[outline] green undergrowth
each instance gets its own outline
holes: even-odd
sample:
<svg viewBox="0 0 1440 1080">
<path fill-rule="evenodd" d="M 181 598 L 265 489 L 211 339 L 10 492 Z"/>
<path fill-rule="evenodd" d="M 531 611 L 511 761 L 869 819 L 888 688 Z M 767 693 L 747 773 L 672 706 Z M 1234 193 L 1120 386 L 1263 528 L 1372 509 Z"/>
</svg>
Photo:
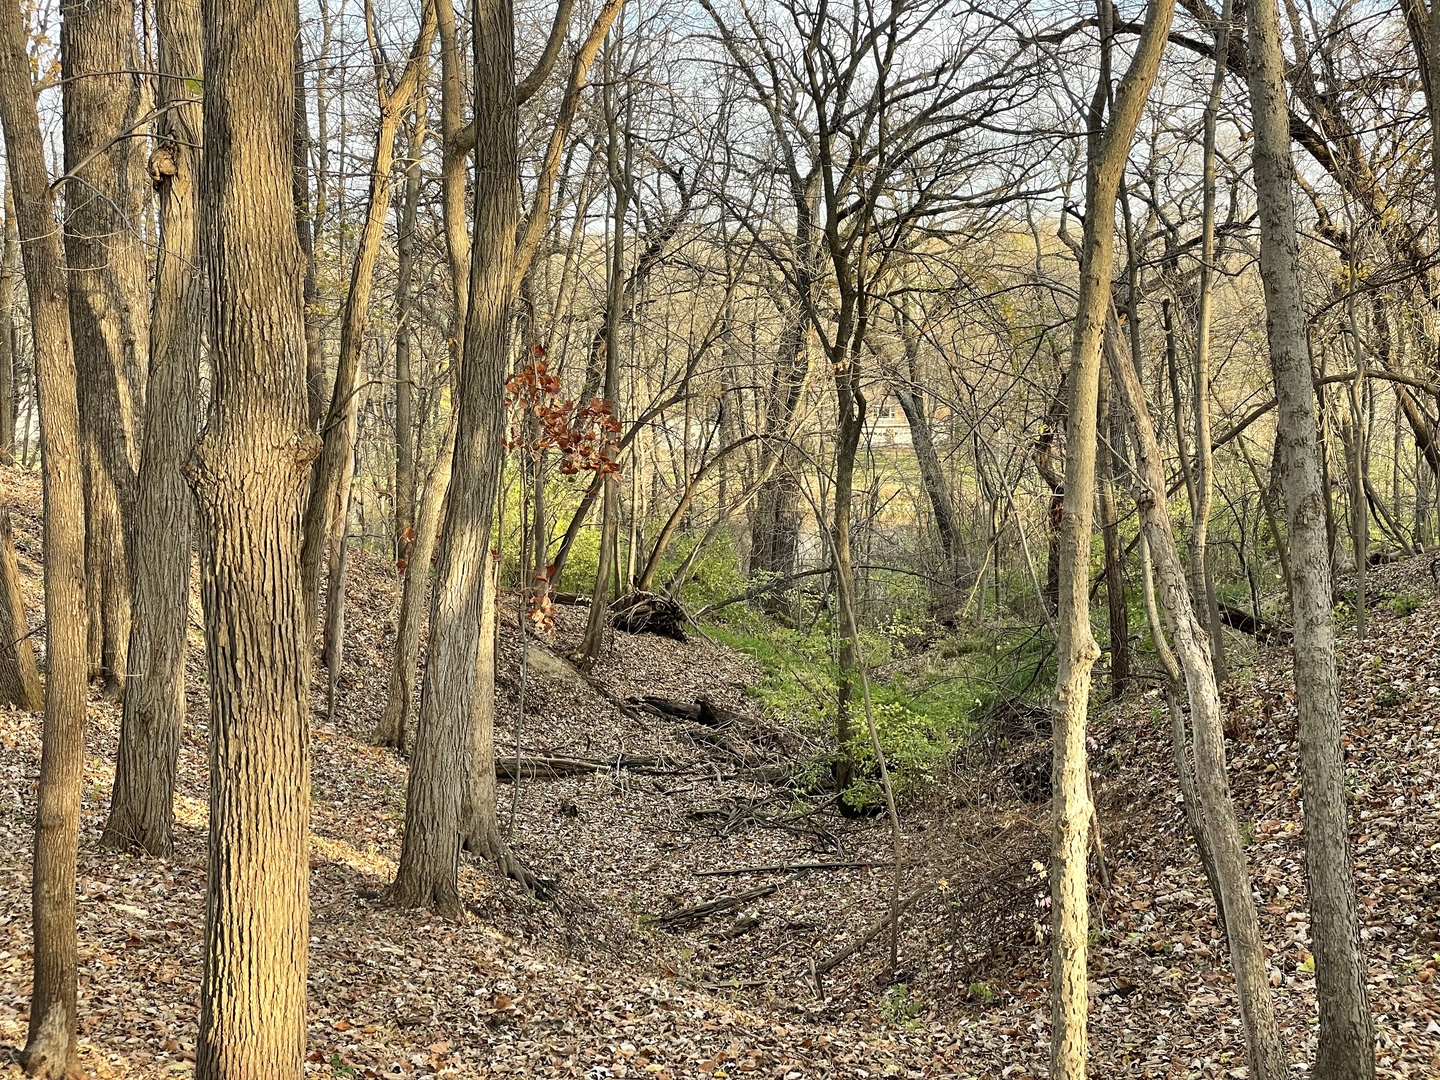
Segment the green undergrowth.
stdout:
<svg viewBox="0 0 1440 1080">
<path fill-rule="evenodd" d="M 875 729 L 899 801 L 913 800 L 941 780 L 981 725 L 1000 705 L 1017 698 L 1041 698 L 1053 679 L 1053 652 L 1047 631 L 995 622 L 948 630 L 911 614 L 861 631 L 861 650 L 867 671 Z M 838 636 L 833 617 L 825 611 L 800 611 L 785 623 L 752 607 L 739 605 L 703 628 L 710 639 L 757 659 L 764 674 L 750 692 L 770 715 L 792 726 L 816 745 L 831 747 L 801 763 L 792 780 L 798 791 L 813 794 L 832 789 L 835 763 L 848 754 L 857 777 L 842 795 L 851 808 L 862 811 L 883 806 L 883 792 L 858 682 L 852 710 L 852 736 L 843 749 L 835 745 Z"/>
</svg>

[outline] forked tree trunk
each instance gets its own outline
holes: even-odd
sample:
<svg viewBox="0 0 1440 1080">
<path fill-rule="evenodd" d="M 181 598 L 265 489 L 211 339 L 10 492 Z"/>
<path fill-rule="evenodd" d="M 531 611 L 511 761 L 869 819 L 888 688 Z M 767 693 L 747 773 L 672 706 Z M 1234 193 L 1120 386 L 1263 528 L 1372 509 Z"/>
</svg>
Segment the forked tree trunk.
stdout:
<svg viewBox="0 0 1440 1080">
<path fill-rule="evenodd" d="M 1331 572 L 1326 522 L 1326 496 L 1318 440 L 1316 402 L 1301 291 L 1298 236 L 1291 184 L 1294 176 L 1278 12 L 1275 0 L 1253 0 L 1247 5 L 1250 93 L 1254 135 L 1253 159 L 1260 226 L 1260 263 L 1266 306 L 1270 361 L 1276 384 L 1279 470 L 1286 506 L 1291 569 L 1291 603 L 1294 622 L 1294 664 L 1304 806 L 1304 834 L 1319 1013 L 1319 1047 L 1313 1075 L 1317 1080 L 1367 1080 L 1375 1074 L 1375 1039 L 1361 951 L 1345 797 L 1345 770 L 1339 709 Z"/>
<path fill-rule="evenodd" d="M 27 1038 L 20 1060 L 28 1073 L 49 1080 L 68 1080 L 77 1066 L 76 873 L 84 754 L 87 659 L 82 462 L 74 355 L 70 334 L 65 261 L 56 224 L 32 82 L 27 33 L 18 4 L 0 8 L 0 123 L 4 132 L 7 170 L 13 187 L 29 298 L 40 409 L 44 500 L 44 546 L 47 672 L 32 878 L 33 975 Z"/>
<path fill-rule="evenodd" d="M 1175 0 L 1155 0 L 1147 6 L 1145 21 L 1128 70 L 1114 93 L 1108 129 L 1093 115 L 1079 286 L 1068 378 L 1070 386 L 1059 559 L 1056 708 L 1052 742 L 1053 811 L 1051 877 L 1052 928 L 1050 1077 L 1054 1080 L 1084 1080 L 1087 1051 L 1087 939 L 1090 931 L 1086 864 L 1093 817 L 1085 745 L 1092 668 L 1099 653 L 1089 622 L 1089 575 L 1095 488 L 1096 427 L 1103 330 L 1111 299 L 1117 194 L 1139 118 L 1156 76 L 1173 15 Z M 1107 70 L 1095 101 L 1103 104 L 1109 93 Z M 1114 11 L 1102 4 L 1102 23 Z"/>
<path fill-rule="evenodd" d="M 160 206 L 160 235 L 151 331 L 150 399 L 158 406 L 147 410 L 135 519 L 133 613 L 129 659 L 136 677 L 126 681 L 114 789 L 102 843 L 112 848 L 136 848 L 167 859 L 173 852 L 173 798 L 179 742 L 185 710 L 184 667 L 189 611 L 193 500 L 181 468 L 195 442 L 203 288 L 200 272 L 198 193 L 202 117 L 199 96 L 190 88 L 201 73 L 201 20 L 199 0 L 157 0 L 155 12 L 160 70 L 167 75 L 156 81 L 164 111 L 157 130 L 161 141 L 150 161 Z"/>
<path fill-rule="evenodd" d="M 43 707 L 43 692 L 32 639 L 29 633 L 13 539 L 13 535 L 8 505 L 0 500 L 0 702 L 27 711 L 40 711 Z"/>
<path fill-rule="evenodd" d="M 1160 601 L 1174 638 L 1174 653 L 1183 671 L 1189 700 L 1195 762 L 1195 785 L 1201 807 L 1205 843 L 1213 862 L 1217 904 L 1227 936 L 1245 1036 L 1250 1075 L 1257 1080 L 1280 1080 L 1288 1072 L 1274 1014 L 1264 947 L 1252 894 L 1252 881 L 1228 784 L 1220 698 L 1207 635 L 1198 618 L 1173 533 L 1167 504 L 1163 459 L 1136 369 L 1114 349 L 1109 350 L 1110 372 L 1124 393 L 1135 436 L 1136 503 L 1154 565 Z"/>
<path fill-rule="evenodd" d="M 135 128 L 145 112 L 144 80 L 139 76 L 132 0 L 64 0 L 61 24 L 65 169 L 73 178 L 65 186 L 65 249 L 70 280 L 69 305 L 79 384 L 83 448 L 86 457 L 87 569 L 92 660 L 109 696 L 120 697 L 126 670 L 131 618 L 131 530 L 136 497 L 135 424 L 143 406 L 143 370 L 148 348 L 146 261 L 139 226 L 145 195 L 144 140 L 116 137 Z"/>
<path fill-rule="evenodd" d="M 263 0 L 249 5 L 204 5 L 204 159 L 200 197 L 209 296 L 208 335 L 215 377 L 209 423 L 184 470 L 196 495 L 211 707 L 209 835 L 197 1080 L 299 1077 L 304 1070 L 309 876 L 309 650 L 300 564 L 302 514 L 310 468 L 320 443 L 308 425 L 303 302 L 304 257 L 295 230 L 292 186 L 296 5 L 286 0 Z"/>
</svg>

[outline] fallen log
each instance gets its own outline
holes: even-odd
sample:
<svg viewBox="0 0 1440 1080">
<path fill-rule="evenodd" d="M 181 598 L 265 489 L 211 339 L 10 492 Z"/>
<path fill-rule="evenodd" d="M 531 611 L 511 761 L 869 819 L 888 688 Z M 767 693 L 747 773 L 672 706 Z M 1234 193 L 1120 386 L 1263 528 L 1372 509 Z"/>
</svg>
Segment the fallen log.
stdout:
<svg viewBox="0 0 1440 1080">
<path fill-rule="evenodd" d="M 610 606 L 611 620 L 616 629 L 633 634 L 649 633 L 683 642 L 687 640 L 684 628 L 686 617 L 683 608 L 676 601 L 659 594 L 647 592 L 632 592 L 617 599 Z"/>
<path fill-rule="evenodd" d="M 629 698 L 629 703 L 643 706 L 654 714 L 669 719 L 687 721 L 714 728 L 724 727 L 733 724 L 750 722 L 750 718 L 741 713 L 717 706 L 706 696 L 699 696 L 691 703 L 649 695 Z"/>
<path fill-rule="evenodd" d="M 1222 603 L 1218 605 L 1222 622 L 1235 629 L 1252 636 L 1258 641 L 1265 644 L 1285 644 L 1292 638 L 1290 632 L 1262 619 L 1256 619 L 1252 614 L 1232 605 Z"/>
<path fill-rule="evenodd" d="M 665 765 L 660 759 L 625 756 L 604 760 L 585 759 L 560 756 L 521 756 L 518 771 L 515 756 L 497 756 L 495 764 L 496 779 L 502 781 L 514 781 L 518 775 L 521 779 L 553 779 L 567 776 L 609 771 L 616 768 L 655 770 Z"/>
</svg>

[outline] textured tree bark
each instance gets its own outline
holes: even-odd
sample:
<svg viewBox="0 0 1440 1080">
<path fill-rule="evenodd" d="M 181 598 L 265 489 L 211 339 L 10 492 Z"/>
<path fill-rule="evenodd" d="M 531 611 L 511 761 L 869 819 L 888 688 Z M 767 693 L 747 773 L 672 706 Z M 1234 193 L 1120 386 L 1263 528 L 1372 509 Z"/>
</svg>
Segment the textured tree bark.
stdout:
<svg viewBox="0 0 1440 1080">
<path fill-rule="evenodd" d="M 1093 814 L 1089 791 L 1085 741 L 1092 668 L 1099 654 L 1089 621 L 1089 570 L 1092 540 L 1098 395 L 1104 325 L 1111 301 L 1117 194 L 1140 115 L 1156 76 L 1173 15 L 1175 0 L 1155 0 L 1147 6 L 1145 21 L 1129 67 L 1114 94 L 1107 129 L 1096 107 L 1092 116 L 1079 286 L 1070 360 L 1063 507 L 1059 544 L 1056 710 L 1052 740 L 1053 819 L 1051 877 L 1052 934 L 1051 989 L 1051 1080 L 1084 1080 L 1087 1051 L 1087 945 L 1089 918 L 1086 865 Z M 1095 101 L 1103 104 L 1109 92 L 1107 69 Z M 1107 24 L 1112 10 L 1102 4 L 1102 22 Z"/>
<path fill-rule="evenodd" d="M 399 868 L 389 896 L 400 907 L 429 907 L 453 918 L 464 917 L 457 879 L 464 780 L 480 642 L 480 612 L 492 599 L 486 585 L 491 525 L 502 451 L 504 381 L 507 372 L 510 313 L 515 287 L 515 239 L 519 218 L 519 174 L 512 0 L 477 0 L 474 7 L 474 67 L 476 171 L 469 298 L 457 398 L 458 414 L 454 462 L 436 569 L 426 670 L 406 804 L 406 819 Z"/>
<path fill-rule="evenodd" d="M 87 555 L 92 661 L 109 697 L 123 694 L 131 620 L 131 530 L 136 499 L 135 424 L 143 409 L 143 373 L 148 350 L 147 268 L 140 227 L 146 184 L 143 139 L 115 137 L 135 129 L 146 110 L 145 82 L 139 74 L 132 0 L 66 0 L 62 6 L 61 39 L 64 114 L 65 208 L 65 250 L 69 272 L 69 305 L 78 376 L 82 439 L 86 463 Z"/>
<path fill-rule="evenodd" d="M 28 1074 L 50 1080 L 68 1078 L 76 1069 L 77 1031 L 76 867 L 85 744 L 86 656 L 83 471 L 74 354 L 71 338 L 65 262 L 55 218 L 32 82 L 27 32 L 17 5 L 0 8 L 0 124 L 4 130 L 7 170 L 14 189 L 18 226 L 29 297 L 40 408 L 44 504 L 44 539 L 47 672 L 32 878 L 33 975 L 27 1041 L 20 1060 Z"/>
<path fill-rule="evenodd" d="M 44 706 L 43 692 L 33 644 L 29 634 L 8 506 L 0 501 L 0 702 L 27 711 L 40 711 Z"/>
<path fill-rule="evenodd" d="M 193 500 L 181 469 L 195 442 L 203 291 L 200 267 L 198 191 L 203 106 L 192 87 L 201 76 L 200 0 L 157 0 L 155 12 L 159 67 L 168 76 L 158 79 L 159 104 L 166 108 L 156 128 L 160 140 L 149 164 L 160 204 L 160 237 L 151 322 L 149 396 L 158 407 L 147 410 L 135 518 L 133 617 L 129 655 L 133 675 L 126 682 L 114 789 L 102 844 L 116 849 L 136 848 L 167 859 L 173 852 L 173 795 L 180 734 L 185 713 L 184 666 L 189 609 Z"/>
<path fill-rule="evenodd" d="M 214 370 L 214 392 L 206 429 L 185 467 L 198 507 L 201 589 L 207 623 L 206 652 L 211 685 L 210 814 L 201 1003 L 196 1069 L 197 1080 L 298 1077 L 303 1072 L 308 928 L 309 699 L 310 649 L 306 638 L 300 561 L 302 507 L 318 440 L 308 425 L 302 288 L 305 262 L 295 231 L 293 198 L 294 48 L 299 13 L 292 1 L 266 0 L 242 6 L 203 0 L 204 156 L 200 194 L 202 236 L 208 280 L 208 335 Z"/>
<path fill-rule="evenodd" d="M 1350 854 L 1338 689 L 1325 490 L 1318 444 L 1316 401 L 1301 290 L 1297 226 L 1292 193 L 1293 172 L 1278 11 L 1275 0 L 1252 0 L 1247 6 L 1249 82 L 1254 131 L 1253 159 L 1260 226 L 1260 264 L 1265 296 L 1270 359 L 1278 402 L 1277 449 L 1287 517 L 1294 630 L 1294 664 L 1305 818 L 1304 833 L 1320 1021 L 1318 1054 L 1312 1075 L 1319 1080 L 1367 1080 L 1374 1075 L 1375 1034 L 1367 994 Z"/>
<path fill-rule="evenodd" d="M 1154 565 L 1161 605 L 1174 638 L 1174 653 L 1184 674 L 1189 700 L 1195 762 L 1195 786 L 1201 808 L 1201 825 L 1214 871 L 1217 904 L 1227 936 L 1235 976 L 1251 1076 L 1259 1080 L 1281 1080 L 1288 1071 L 1276 1023 L 1263 944 L 1252 894 L 1252 881 L 1228 785 L 1220 698 L 1207 635 L 1198 618 L 1173 533 L 1168 507 L 1162 455 L 1135 366 L 1111 349 L 1109 371 L 1124 393 L 1135 435 L 1136 503 Z"/>
</svg>

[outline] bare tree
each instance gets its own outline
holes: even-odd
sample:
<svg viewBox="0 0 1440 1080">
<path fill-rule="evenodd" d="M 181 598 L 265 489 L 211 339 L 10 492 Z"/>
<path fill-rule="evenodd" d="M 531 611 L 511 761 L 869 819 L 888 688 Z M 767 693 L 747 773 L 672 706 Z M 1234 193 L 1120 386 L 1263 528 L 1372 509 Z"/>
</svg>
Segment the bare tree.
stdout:
<svg viewBox="0 0 1440 1080">
<path fill-rule="evenodd" d="M 1321 1080 L 1363 1080 L 1374 1075 L 1374 1030 L 1368 1002 L 1350 854 L 1336 666 L 1336 648 L 1324 481 L 1318 443 L 1316 401 L 1300 281 L 1298 232 L 1291 184 L 1294 175 L 1277 4 L 1272 0 L 1255 0 L 1246 6 L 1251 109 L 1254 123 L 1253 161 L 1260 222 L 1260 251 L 1270 359 L 1279 410 L 1277 429 L 1280 477 L 1285 496 L 1291 575 L 1290 589 L 1294 631 L 1294 664 L 1305 813 L 1304 833 L 1320 1019 L 1320 1043 L 1314 1075 Z"/>
<path fill-rule="evenodd" d="M 1099 377 L 1104 326 L 1111 299 L 1117 195 L 1141 112 L 1157 74 L 1174 11 L 1174 0 L 1155 0 L 1147 5 L 1140 41 L 1110 103 L 1108 53 L 1113 7 L 1100 4 L 1100 27 L 1106 55 L 1089 118 L 1089 147 L 1079 288 L 1070 358 L 1063 515 L 1060 537 L 1056 714 L 1052 739 L 1053 826 L 1051 876 L 1052 932 L 1051 993 L 1051 1075 L 1054 1080 L 1084 1080 L 1087 1051 L 1087 943 L 1089 924 L 1086 862 L 1093 818 L 1085 743 L 1092 667 L 1099 654 L 1089 622 L 1089 569 L 1094 501 Z"/>
</svg>

